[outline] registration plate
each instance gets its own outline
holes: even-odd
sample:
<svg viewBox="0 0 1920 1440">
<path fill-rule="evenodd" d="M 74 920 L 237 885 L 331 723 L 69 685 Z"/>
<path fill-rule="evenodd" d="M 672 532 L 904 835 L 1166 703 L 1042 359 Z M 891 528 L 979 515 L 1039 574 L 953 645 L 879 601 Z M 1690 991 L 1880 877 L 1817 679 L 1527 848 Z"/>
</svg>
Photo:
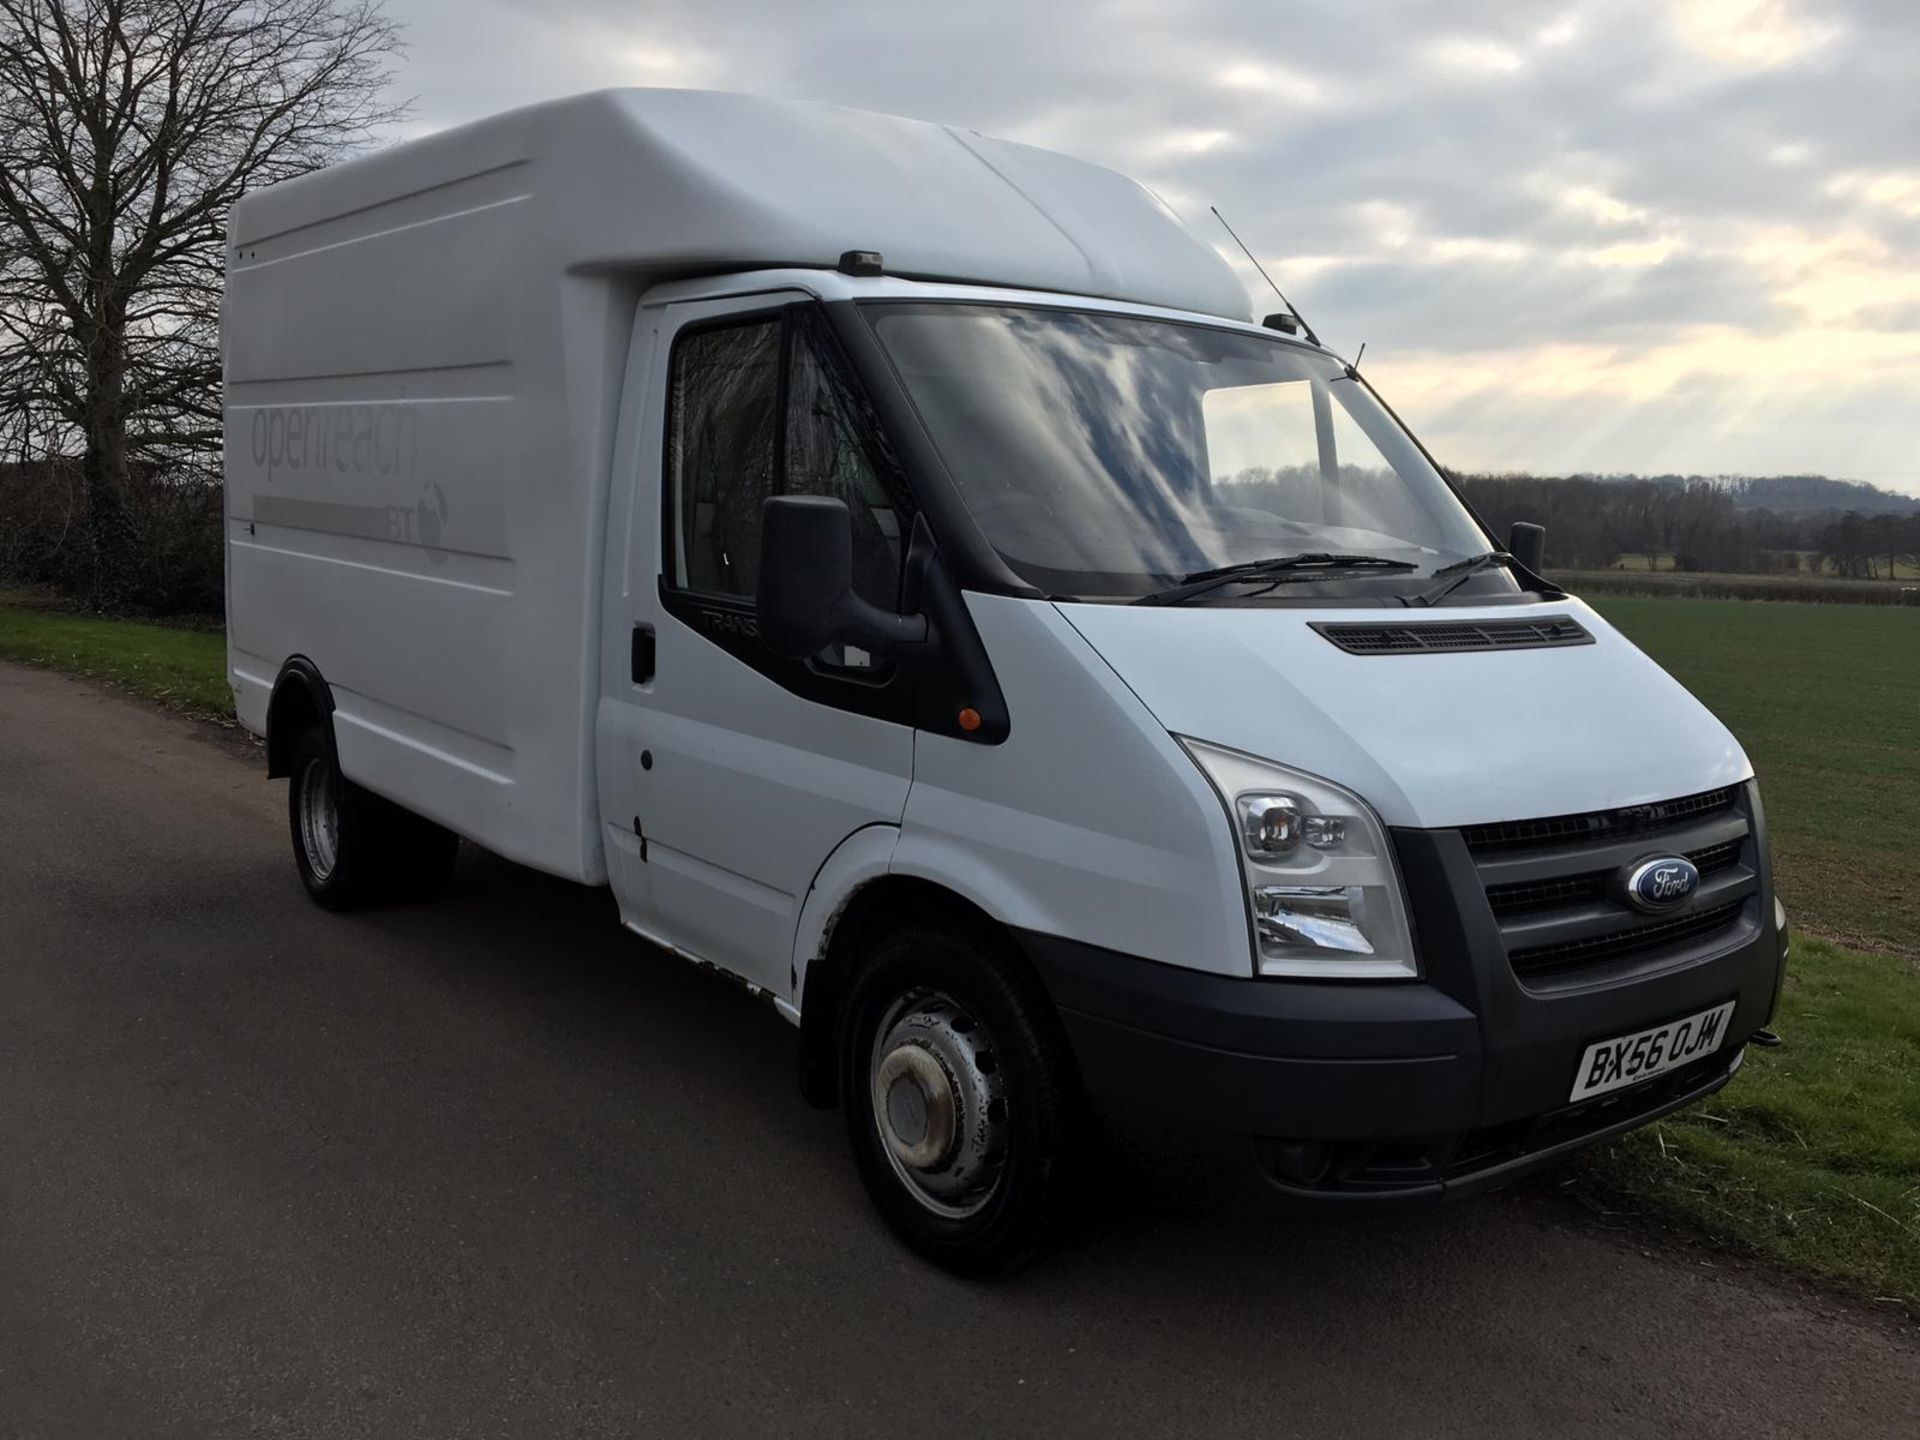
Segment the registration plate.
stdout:
<svg viewBox="0 0 1920 1440">
<path fill-rule="evenodd" d="M 1640 1032 L 1595 1043 L 1584 1051 L 1569 1100 L 1576 1101 L 1639 1083 L 1684 1064 L 1716 1049 L 1726 1040 L 1728 1022 L 1736 1002 L 1729 1001 L 1714 1008 Z"/>
</svg>

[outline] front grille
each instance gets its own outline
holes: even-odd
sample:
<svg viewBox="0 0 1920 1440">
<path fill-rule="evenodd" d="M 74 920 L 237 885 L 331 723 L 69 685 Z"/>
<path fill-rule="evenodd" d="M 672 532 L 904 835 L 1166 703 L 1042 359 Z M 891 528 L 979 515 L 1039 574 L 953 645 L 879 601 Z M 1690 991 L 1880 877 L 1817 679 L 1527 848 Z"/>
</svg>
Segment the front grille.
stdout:
<svg viewBox="0 0 1920 1440">
<path fill-rule="evenodd" d="M 1560 844 L 1593 842 L 1613 838 L 1652 834 L 1708 813 L 1731 808 L 1735 801 L 1735 788 L 1728 787 L 1672 800 L 1594 812 L 1466 827 L 1462 832 L 1470 849 L 1477 853 Z"/>
<path fill-rule="evenodd" d="M 1603 871 L 1549 880 L 1494 886 L 1487 889 L 1488 900 L 1496 915 L 1516 914 L 1605 897 L 1610 873 Z"/>
<path fill-rule="evenodd" d="M 1488 907 L 1515 976 L 1530 986 L 1572 983 L 1593 972 L 1676 959 L 1742 924 L 1760 884 L 1744 787 L 1734 786 L 1660 802 L 1600 811 L 1474 826 L 1462 831 L 1484 888 Z M 1622 880 L 1635 863 L 1661 853 L 1685 855 L 1701 874 L 1699 890 L 1675 913 L 1650 916 L 1629 905 Z"/>
<path fill-rule="evenodd" d="M 1348 654 L 1389 655 L 1544 648 L 1594 644 L 1592 635 L 1570 616 L 1559 615 L 1526 619 L 1402 623 L 1313 622 L 1311 627 Z"/>
<path fill-rule="evenodd" d="M 1490 886 L 1487 890 L 1488 901 L 1497 916 L 1522 913 L 1606 898 L 1614 873 L 1610 870 L 1598 870 L 1552 879 Z M 1738 863 L 1744 840 L 1737 838 L 1685 853 L 1703 878 Z"/>
<path fill-rule="evenodd" d="M 1508 958 L 1516 974 L 1530 978 L 1548 977 L 1595 964 L 1703 938 L 1730 926 L 1741 915 L 1742 903 L 1736 902 L 1675 919 L 1631 927 L 1605 935 L 1513 951 Z"/>
<path fill-rule="evenodd" d="M 1743 841 L 1731 840 L 1688 854 L 1687 858 L 1692 861 L 1703 877 L 1720 871 L 1738 862 Z"/>
</svg>

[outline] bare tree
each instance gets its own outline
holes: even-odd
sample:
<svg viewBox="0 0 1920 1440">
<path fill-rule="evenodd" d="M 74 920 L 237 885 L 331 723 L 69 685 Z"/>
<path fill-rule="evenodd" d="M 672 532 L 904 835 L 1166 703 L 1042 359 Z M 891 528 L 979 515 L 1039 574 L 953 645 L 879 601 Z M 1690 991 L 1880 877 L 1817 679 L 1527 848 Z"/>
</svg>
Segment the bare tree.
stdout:
<svg viewBox="0 0 1920 1440">
<path fill-rule="evenodd" d="M 125 606 L 141 595 L 141 551 L 127 499 L 130 474 L 212 472 L 220 441 L 218 310 L 226 216 L 235 199 L 253 188 L 316 168 L 364 145 L 402 110 L 385 99 L 398 34 L 372 0 L 0 0 L 0 441 L 18 449 L 80 452 L 93 557 L 90 599 L 98 605 Z"/>
</svg>

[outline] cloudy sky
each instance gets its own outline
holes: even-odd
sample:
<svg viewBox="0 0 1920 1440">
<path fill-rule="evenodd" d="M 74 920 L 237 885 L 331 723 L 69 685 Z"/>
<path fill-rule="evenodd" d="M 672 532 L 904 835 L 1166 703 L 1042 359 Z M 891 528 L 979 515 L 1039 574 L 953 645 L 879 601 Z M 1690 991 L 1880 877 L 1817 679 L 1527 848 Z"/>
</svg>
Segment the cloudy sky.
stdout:
<svg viewBox="0 0 1920 1440">
<path fill-rule="evenodd" d="M 1076 153 L 1142 177 L 1211 240 L 1209 203 L 1219 205 L 1333 347 L 1350 355 L 1365 340 L 1369 375 L 1443 460 L 1460 468 L 1845 475 L 1920 494 L 1920 0 L 1456 0 L 1435 4 L 1358 0 L 387 0 L 410 42 L 398 87 L 418 100 L 413 130 L 436 128 L 524 102 L 609 84 L 697 86 L 815 99 L 942 121 Z"/>
</svg>

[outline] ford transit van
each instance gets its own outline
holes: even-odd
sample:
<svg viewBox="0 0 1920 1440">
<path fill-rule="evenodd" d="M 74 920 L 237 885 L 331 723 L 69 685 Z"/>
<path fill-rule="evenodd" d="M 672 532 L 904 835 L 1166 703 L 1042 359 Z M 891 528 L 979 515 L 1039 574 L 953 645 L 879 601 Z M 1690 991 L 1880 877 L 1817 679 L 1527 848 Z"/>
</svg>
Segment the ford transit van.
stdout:
<svg viewBox="0 0 1920 1440">
<path fill-rule="evenodd" d="M 1257 322 L 1236 273 L 1140 185 L 1099 167 L 956 129 L 743 96 L 629 89 L 546 104 L 445 132 L 250 195 L 232 213 L 224 319 L 229 663 L 237 713 L 288 785 L 293 858 L 312 898 L 329 910 L 428 895 L 447 878 L 460 840 L 614 895 L 641 965 L 671 954 L 724 971 L 798 1027 L 798 1081 L 811 1101 L 843 1108 L 856 1166 L 882 1216 L 917 1249 L 955 1270 L 986 1271 L 1032 1251 L 1059 1218 L 1092 1112 L 1131 1107 L 1242 1137 L 1275 1187 L 1337 1203 L 1471 1192 L 1695 1101 L 1727 1083 L 1776 1004 L 1787 947 L 1752 766 L 1721 723 L 1595 612 L 1541 576 L 1538 531 L 1501 544 L 1362 377 L 1288 313 Z"/>
</svg>

